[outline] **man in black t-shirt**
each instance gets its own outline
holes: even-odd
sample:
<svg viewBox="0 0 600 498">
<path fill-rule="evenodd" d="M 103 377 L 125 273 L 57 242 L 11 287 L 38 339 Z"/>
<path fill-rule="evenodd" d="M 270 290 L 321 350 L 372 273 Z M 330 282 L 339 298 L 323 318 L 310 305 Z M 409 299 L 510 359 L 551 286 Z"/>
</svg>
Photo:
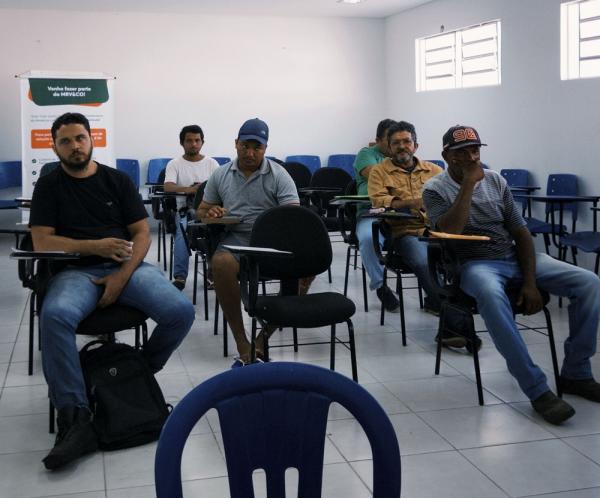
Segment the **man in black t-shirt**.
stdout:
<svg viewBox="0 0 600 498">
<path fill-rule="evenodd" d="M 68 113 L 57 118 L 52 127 L 53 149 L 61 161 L 60 167 L 38 180 L 33 194 L 30 220 L 34 249 L 44 251 L 56 250 L 79 253 L 82 258 L 71 263 L 50 280 L 43 304 L 40 317 L 43 368 L 51 399 L 58 412 L 58 433 L 55 445 L 43 461 L 47 469 L 55 469 L 97 448 L 96 438 L 90 420 L 91 416 L 75 340 L 75 332 L 79 323 L 97 307 L 105 307 L 116 302 L 138 308 L 158 323 L 143 353 L 152 371 L 160 370 L 191 328 L 194 318 L 194 309 L 189 300 L 176 290 L 156 267 L 143 262 L 151 242 L 146 210 L 134 185 L 124 173 L 91 160 L 93 147 L 89 123 L 85 116 L 75 113 Z"/>
</svg>

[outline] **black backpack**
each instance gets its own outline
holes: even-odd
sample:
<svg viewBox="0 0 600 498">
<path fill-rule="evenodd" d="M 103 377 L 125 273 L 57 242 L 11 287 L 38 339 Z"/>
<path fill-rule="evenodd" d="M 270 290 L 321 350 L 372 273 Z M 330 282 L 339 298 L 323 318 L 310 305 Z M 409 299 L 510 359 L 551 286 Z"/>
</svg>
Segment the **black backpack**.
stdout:
<svg viewBox="0 0 600 498">
<path fill-rule="evenodd" d="M 171 406 L 167 405 L 157 381 L 149 368 L 140 351 L 126 344 L 98 341 L 92 341 L 80 350 L 80 359 L 95 429 L 97 433 L 99 446 L 103 450 L 113 450 L 137 446 L 157 440 L 170 411 Z"/>
</svg>

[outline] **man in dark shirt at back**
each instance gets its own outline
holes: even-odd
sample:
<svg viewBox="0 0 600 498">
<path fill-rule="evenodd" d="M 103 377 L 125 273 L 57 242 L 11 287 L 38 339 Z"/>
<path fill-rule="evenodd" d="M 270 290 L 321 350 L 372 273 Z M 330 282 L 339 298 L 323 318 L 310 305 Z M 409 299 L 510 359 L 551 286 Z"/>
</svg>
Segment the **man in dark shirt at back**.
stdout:
<svg viewBox="0 0 600 498">
<path fill-rule="evenodd" d="M 142 353 L 154 372 L 160 370 L 191 328 L 194 318 L 194 308 L 188 300 L 174 288 L 156 267 L 143 262 L 151 242 L 146 210 L 134 185 L 124 173 L 91 160 L 93 145 L 88 120 L 82 114 L 68 113 L 57 118 L 52 127 L 53 149 L 61 161 L 61 166 L 38 180 L 33 194 L 30 222 L 34 249 L 42 251 L 62 251 L 78 253 L 83 257 L 73 261 L 51 278 L 43 303 L 40 318 L 43 370 L 49 389 L 49 395 L 58 412 L 58 431 L 55 446 L 44 459 L 45 468 L 56 469 L 97 448 L 75 337 L 75 332 L 80 322 L 97 307 L 105 307 L 115 302 L 140 309 L 158 324 Z"/>
</svg>

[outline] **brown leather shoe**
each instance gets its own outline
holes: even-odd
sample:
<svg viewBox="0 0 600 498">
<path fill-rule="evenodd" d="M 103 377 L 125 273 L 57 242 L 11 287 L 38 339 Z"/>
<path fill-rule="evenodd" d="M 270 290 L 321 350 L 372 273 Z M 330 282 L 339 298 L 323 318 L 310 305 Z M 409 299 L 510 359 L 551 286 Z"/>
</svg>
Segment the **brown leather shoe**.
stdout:
<svg viewBox="0 0 600 498">
<path fill-rule="evenodd" d="M 558 397 L 550 390 L 544 393 L 536 399 L 531 401 L 532 406 L 536 412 L 540 414 L 544 420 L 554 425 L 558 425 L 570 418 L 575 414 L 574 408 L 565 401 Z"/>
</svg>

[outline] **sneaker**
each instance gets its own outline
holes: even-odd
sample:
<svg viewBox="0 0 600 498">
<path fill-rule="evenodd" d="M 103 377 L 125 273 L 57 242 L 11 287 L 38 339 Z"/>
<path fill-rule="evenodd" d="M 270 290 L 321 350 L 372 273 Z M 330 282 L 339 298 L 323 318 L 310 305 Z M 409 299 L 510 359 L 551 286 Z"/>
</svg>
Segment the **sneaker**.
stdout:
<svg viewBox="0 0 600 498">
<path fill-rule="evenodd" d="M 172 283 L 177 289 L 181 291 L 185 288 L 186 284 L 186 279 L 181 277 L 175 277 Z"/>
<path fill-rule="evenodd" d="M 81 407 L 71 406 L 59 410 L 57 422 L 58 424 L 58 432 L 55 444 L 53 448 L 43 460 L 45 467 L 49 470 L 54 470 L 67 464 L 88 453 L 95 451 L 98 447 L 97 437 L 91 421 L 92 414 L 87 407 Z"/>
<path fill-rule="evenodd" d="M 553 392 L 549 390 L 544 393 L 536 399 L 531 401 L 532 406 L 536 412 L 540 414 L 544 420 L 554 425 L 558 425 L 570 418 L 575 414 L 574 408 L 565 401 L 556 396 Z"/>
<path fill-rule="evenodd" d="M 562 375 L 559 380 L 561 388 L 564 393 L 577 395 L 594 402 L 600 402 L 600 383 L 596 382 L 593 378 L 577 380 L 564 378 Z"/>
<path fill-rule="evenodd" d="M 383 285 L 383 286 L 376 290 L 376 294 L 384 307 L 386 311 L 393 313 L 398 313 L 400 309 L 400 305 L 399 301 L 391 290 L 387 285 Z"/>
</svg>

